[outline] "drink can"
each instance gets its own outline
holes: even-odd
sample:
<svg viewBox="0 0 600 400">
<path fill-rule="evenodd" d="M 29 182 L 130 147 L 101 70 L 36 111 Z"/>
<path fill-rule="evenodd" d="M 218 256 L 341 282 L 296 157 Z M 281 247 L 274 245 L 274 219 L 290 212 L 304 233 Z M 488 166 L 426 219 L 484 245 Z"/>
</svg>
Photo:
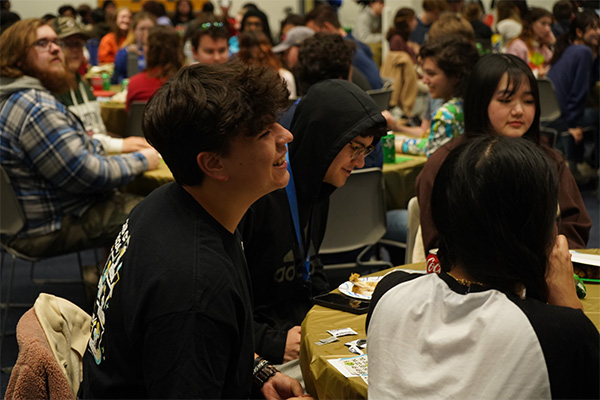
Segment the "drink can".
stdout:
<svg viewBox="0 0 600 400">
<path fill-rule="evenodd" d="M 103 73 L 102 72 L 101 77 L 103 81 L 103 90 L 110 90 L 110 77 L 108 73 Z"/>
<path fill-rule="evenodd" d="M 129 82 L 129 80 L 130 79 L 126 78 L 122 80 L 122 91 L 123 91 L 127 90 Z"/>
<path fill-rule="evenodd" d="M 437 248 L 430 250 L 428 255 L 426 264 L 427 266 L 427 273 L 435 273 L 439 274 L 441 272 L 441 268 L 439 260 L 437 256 L 438 250 Z"/>
<path fill-rule="evenodd" d="M 395 163 L 395 153 L 396 155 L 395 146 L 395 135 L 392 133 L 388 133 L 387 135 L 382 137 L 381 139 L 383 151 L 383 155 L 384 163 Z"/>
</svg>

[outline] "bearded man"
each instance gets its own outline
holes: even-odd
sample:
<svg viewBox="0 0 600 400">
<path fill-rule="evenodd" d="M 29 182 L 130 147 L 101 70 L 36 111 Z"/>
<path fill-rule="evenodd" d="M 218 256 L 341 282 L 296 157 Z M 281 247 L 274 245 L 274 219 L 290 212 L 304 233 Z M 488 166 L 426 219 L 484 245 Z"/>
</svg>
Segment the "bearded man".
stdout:
<svg viewBox="0 0 600 400">
<path fill-rule="evenodd" d="M 9 242 L 12 247 L 30 256 L 51 256 L 93 247 L 107 246 L 113 242 L 129 212 L 141 198 L 120 193 L 116 189 L 132 180 L 138 174 L 157 167 L 159 159 L 157 151 L 150 147 L 127 155 L 107 156 L 99 141 L 90 138 L 80 120 L 51 94 L 69 90 L 75 83 L 75 77 L 66 67 L 61 41 L 52 28 L 40 19 L 28 19 L 16 23 L 0 35 L 0 163 L 10 180 L 26 219 L 25 227 Z"/>
</svg>

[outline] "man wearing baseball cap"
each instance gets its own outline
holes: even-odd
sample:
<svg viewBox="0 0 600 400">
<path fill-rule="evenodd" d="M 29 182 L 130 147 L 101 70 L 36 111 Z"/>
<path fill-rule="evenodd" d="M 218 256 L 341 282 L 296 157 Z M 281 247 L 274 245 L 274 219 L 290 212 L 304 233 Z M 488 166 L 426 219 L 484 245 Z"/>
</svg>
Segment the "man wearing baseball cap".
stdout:
<svg viewBox="0 0 600 400">
<path fill-rule="evenodd" d="M 89 37 L 89 33 L 74 19 L 70 17 L 59 17 L 54 20 L 52 26 L 58 38 L 64 42 L 64 52 L 67 69 L 74 74 L 77 82 L 75 87 L 66 92 L 53 94 L 72 112 L 79 117 L 89 135 L 100 141 L 107 152 L 114 153 L 133 152 L 149 146 L 146 139 L 140 137 L 116 138 L 109 135 L 101 117 L 100 106 L 89 84 L 81 77 L 81 69 L 86 63 L 84 53 L 85 43 Z"/>
<path fill-rule="evenodd" d="M 298 53 L 300 44 L 306 39 L 316 34 L 313 30 L 304 26 L 296 26 L 288 31 L 283 42 L 277 45 L 272 49 L 274 53 L 283 53 L 283 60 L 287 69 L 292 71 L 298 60 Z"/>
</svg>

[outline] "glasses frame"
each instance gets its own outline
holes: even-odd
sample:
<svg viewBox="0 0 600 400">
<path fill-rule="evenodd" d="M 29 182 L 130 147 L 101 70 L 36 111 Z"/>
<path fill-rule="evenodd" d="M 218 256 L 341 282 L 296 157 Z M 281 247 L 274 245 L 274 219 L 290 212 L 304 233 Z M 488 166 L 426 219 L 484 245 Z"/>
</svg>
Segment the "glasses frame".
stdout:
<svg viewBox="0 0 600 400">
<path fill-rule="evenodd" d="M 31 47 L 35 47 L 41 50 L 42 51 L 46 52 L 50 51 L 50 45 L 53 44 L 57 46 L 62 50 L 65 46 L 65 42 L 61 39 L 56 38 L 51 40 L 52 39 L 43 38 L 35 41 L 31 44 Z"/>
<path fill-rule="evenodd" d="M 351 159 L 354 159 L 362 155 L 366 157 L 367 156 L 371 153 L 372 153 L 375 148 L 375 146 L 374 145 L 364 146 L 361 144 L 353 143 L 355 142 L 351 141 L 347 144 L 349 145 L 352 152 L 351 157 Z"/>
</svg>

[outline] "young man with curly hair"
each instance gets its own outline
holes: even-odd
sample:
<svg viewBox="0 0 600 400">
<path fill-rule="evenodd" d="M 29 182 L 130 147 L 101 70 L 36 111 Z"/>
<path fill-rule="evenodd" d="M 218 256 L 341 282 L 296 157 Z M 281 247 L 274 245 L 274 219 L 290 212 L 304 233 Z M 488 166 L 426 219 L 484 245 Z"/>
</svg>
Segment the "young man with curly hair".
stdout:
<svg viewBox="0 0 600 400">
<path fill-rule="evenodd" d="M 143 128 L 149 143 L 159 150 L 176 181 L 163 186 L 147 197 L 132 211 L 113 247 L 101 278 L 92 321 L 92 333 L 84 359 L 84 377 L 79 394 L 81 398 L 247 398 L 258 395 L 252 387 L 268 398 L 284 398 L 302 395 L 300 383 L 278 372 L 255 353 L 252 325 L 252 291 L 241 238 L 236 227 L 250 205 L 269 192 L 286 186 L 289 177 L 285 155 L 292 135 L 275 122 L 278 111 L 287 104 L 288 92 L 276 72 L 266 68 L 246 66 L 236 62 L 219 65 L 197 64 L 183 69 L 156 92 L 148 104 L 143 118 Z"/>
</svg>

